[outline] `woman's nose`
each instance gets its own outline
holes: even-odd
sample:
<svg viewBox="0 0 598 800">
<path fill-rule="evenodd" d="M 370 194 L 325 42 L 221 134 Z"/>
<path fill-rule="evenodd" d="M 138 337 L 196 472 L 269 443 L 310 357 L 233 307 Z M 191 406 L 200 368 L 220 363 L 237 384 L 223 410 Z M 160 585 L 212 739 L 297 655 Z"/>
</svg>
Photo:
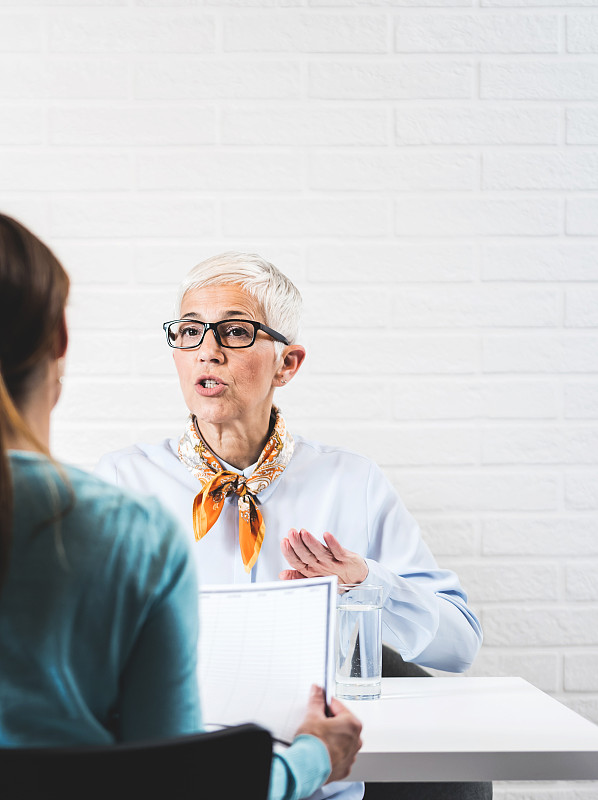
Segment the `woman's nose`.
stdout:
<svg viewBox="0 0 598 800">
<path fill-rule="evenodd" d="M 196 351 L 198 359 L 204 361 L 221 361 L 223 357 L 222 349 L 216 340 L 214 331 L 212 329 L 208 329 L 205 334 L 202 342 L 199 346 Z"/>
</svg>

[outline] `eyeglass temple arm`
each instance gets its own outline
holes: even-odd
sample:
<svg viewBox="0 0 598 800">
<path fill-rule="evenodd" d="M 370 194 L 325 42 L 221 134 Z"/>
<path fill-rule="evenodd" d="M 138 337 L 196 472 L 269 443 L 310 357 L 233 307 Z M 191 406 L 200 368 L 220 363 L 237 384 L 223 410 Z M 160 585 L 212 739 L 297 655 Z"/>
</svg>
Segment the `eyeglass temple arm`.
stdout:
<svg viewBox="0 0 598 800">
<path fill-rule="evenodd" d="M 261 323 L 258 323 L 260 329 L 269 334 L 273 338 L 285 344 L 285 345 L 289 345 L 290 343 L 286 337 L 276 331 L 265 325 Z"/>
</svg>

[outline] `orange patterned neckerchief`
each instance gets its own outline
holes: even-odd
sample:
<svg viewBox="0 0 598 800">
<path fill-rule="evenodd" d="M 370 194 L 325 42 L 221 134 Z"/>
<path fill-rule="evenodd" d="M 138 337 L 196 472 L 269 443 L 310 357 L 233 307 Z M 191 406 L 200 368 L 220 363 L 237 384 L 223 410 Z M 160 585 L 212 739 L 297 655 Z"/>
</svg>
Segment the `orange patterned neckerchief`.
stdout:
<svg viewBox="0 0 598 800">
<path fill-rule="evenodd" d="M 293 455 L 294 441 L 279 410 L 273 406 L 274 427 L 259 458 L 254 473 L 247 478 L 234 472 L 223 469 L 222 465 L 206 444 L 201 435 L 194 416 L 190 415 L 184 432 L 179 442 L 178 453 L 180 460 L 199 481 L 203 487 L 195 497 L 193 507 L 193 523 L 195 538 L 198 542 L 216 522 L 223 508 L 225 498 L 230 494 L 238 494 L 239 520 L 239 540 L 242 558 L 246 572 L 250 572 L 256 562 L 263 542 L 265 527 L 262 516 L 256 504 L 255 497 L 281 475 Z"/>
</svg>

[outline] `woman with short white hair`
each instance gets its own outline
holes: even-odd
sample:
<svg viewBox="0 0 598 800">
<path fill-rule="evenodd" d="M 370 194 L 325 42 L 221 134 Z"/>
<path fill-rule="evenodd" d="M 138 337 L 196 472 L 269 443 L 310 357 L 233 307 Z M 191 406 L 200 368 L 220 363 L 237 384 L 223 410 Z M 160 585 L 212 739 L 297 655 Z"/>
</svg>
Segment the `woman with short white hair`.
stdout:
<svg viewBox="0 0 598 800">
<path fill-rule="evenodd" d="M 193 268 L 179 289 L 176 319 L 164 323 L 167 344 L 171 347 L 189 417 L 181 434 L 156 445 L 140 444 L 102 458 L 97 471 L 108 480 L 157 496 L 180 520 L 193 538 L 203 584 L 296 579 L 336 574 L 342 583 L 376 583 L 384 588 L 383 639 L 408 661 L 457 673 L 469 668 L 481 645 L 481 628 L 453 571 L 440 569 L 421 537 L 418 526 L 383 473 L 371 460 L 345 449 L 310 441 L 288 430 L 281 411 L 273 402 L 275 391 L 293 380 L 305 358 L 305 348 L 297 342 L 301 302 L 299 291 L 277 268 L 257 255 L 232 252 L 210 258 Z M 363 784 L 337 784 L 322 788 L 314 797 L 324 797 L 343 792 L 343 798 L 362 797 Z"/>
</svg>

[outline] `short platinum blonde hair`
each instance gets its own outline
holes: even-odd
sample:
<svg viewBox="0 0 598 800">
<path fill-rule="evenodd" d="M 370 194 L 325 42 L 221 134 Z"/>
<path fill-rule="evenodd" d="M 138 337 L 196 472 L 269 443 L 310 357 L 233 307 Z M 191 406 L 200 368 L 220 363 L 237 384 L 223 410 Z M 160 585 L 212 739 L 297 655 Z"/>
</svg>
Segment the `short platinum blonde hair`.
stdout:
<svg viewBox="0 0 598 800">
<path fill-rule="evenodd" d="M 183 298 L 189 291 L 205 287 L 234 284 L 239 286 L 257 301 L 264 315 L 265 324 L 284 335 L 290 343 L 296 343 L 299 332 L 299 327 L 302 305 L 302 296 L 291 280 L 272 264 L 256 254 L 230 251 L 209 258 L 193 267 L 179 286 L 176 304 L 176 316 L 180 315 Z M 282 352 L 283 344 L 275 341 L 277 348 Z"/>
</svg>

